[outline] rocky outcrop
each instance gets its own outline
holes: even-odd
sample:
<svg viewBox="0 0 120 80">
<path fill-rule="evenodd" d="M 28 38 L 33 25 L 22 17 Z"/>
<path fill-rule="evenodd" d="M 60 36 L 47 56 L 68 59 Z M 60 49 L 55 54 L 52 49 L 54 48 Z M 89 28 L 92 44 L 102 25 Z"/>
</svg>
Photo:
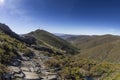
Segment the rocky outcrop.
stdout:
<svg viewBox="0 0 120 80">
<path fill-rule="evenodd" d="M 18 35 L 10 29 L 7 25 L 3 24 L 0 23 L 0 30 L 1 30 L 5 33 L 11 36 L 12 37 L 19 39 L 20 39 L 19 35 Z"/>
<path fill-rule="evenodd" d="M 53 53 L 55 52 L 51 49 L 46 47 L 36 46 L 32 45 L 32 49 L 33 48 L 37 50 L 43 51 L 51 53 Z"/>
<path fill-rule="evenodd" d="M 36 39 L 34 37 L 25 35 L 22 35 L 21 37 L 22 41 L 24 41 L 26 43 L 31 45 L 32 44 L 36 44 Z"/>
<path fill-rule="evenodd" d="M 30 36 L 21 36 L 12 31 L 7 25 L 0 23 L 0 30 L 12 37 L 17 39 L 18 40 L 19 40 L 31 45 L 31 44 L 35 44 L 36 41 L 34 40 L 36 39 Z"/>
</svg>

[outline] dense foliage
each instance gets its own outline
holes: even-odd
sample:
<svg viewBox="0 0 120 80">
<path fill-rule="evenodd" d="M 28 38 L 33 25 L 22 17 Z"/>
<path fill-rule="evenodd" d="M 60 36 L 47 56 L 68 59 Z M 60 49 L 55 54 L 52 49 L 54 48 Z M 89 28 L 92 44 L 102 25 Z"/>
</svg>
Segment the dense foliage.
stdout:
<svg viewBox="0 0 120 80">
<path fill-rule="evenodd" d="M 71 56 L 73 57 L 69 56 L 68 57 L 58 56 L 54 56 L 54 58 L 52 58 L 46 61 L 45 63 L 48 67 L 49 68 L 56 68 L 56 69 L 61 77 L 62 79 L 73 80 L 85 80 L 87 78 L 99 78 L 101 80 L 110 80 L 108 79 L 112 80 L 115 79 L 116 80 L 116 78 L 115 77 L 119 78 L 120 80 L 119 74 L 120 76 L 119 71 L 120 73 L 120 66 L 119 64 L 115 64 L 107 62 L 98 62 L 93 60 L 80 58 L 77 56 Z M 114 76 L 113 79 L 111 79 L 109 78 L 112 78 L 113 75 L 113 74 L 117 74 L 118 76 Z"/>
</svg>

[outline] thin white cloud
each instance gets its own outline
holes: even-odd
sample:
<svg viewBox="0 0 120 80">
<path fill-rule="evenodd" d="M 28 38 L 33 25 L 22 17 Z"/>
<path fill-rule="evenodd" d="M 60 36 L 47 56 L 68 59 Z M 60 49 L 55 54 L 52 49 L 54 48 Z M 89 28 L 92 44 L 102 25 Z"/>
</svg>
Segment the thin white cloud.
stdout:
<svg viewBox="0 0 120 80">
<path fill-rule="evenodd" d="M 7 16 L 14 20 L 14 19 L 22 21 L 29 21 L 30 19 L 31 18 L 27 16 L 26 11 L 20 6 L 20 2 L 23 0 L 5 0 L 4 4 L 5 5 L 0 8 L 0 13 L 1 11 L 0 16 L 4 17 L 2 16 Z"/>
</svg>

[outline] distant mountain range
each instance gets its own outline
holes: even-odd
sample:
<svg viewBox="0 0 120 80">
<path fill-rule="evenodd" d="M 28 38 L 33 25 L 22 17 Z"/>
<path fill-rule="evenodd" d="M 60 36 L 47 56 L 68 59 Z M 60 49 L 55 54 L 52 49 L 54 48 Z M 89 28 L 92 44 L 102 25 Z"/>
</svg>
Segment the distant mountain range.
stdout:
<svg viewBox="0 0 120 80">
<path fill-rule="evenodd" d="M 78 35 L 69 34 L 57 33 L 52 33 L 55 35 L 63 39 L 65 39 L 76 36 L 80 36 Z"/>
</svg>

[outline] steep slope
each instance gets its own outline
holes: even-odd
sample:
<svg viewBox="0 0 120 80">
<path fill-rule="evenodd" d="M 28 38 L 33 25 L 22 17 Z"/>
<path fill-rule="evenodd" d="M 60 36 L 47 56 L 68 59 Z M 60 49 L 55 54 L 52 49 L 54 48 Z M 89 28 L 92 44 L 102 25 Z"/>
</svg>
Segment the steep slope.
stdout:
<svg viewBox="0 0 120 80">
<path fill-rule="evenodd" d="M 77 49 L 69 43 L 66 41 L 48 32 L 43 30 L 38 30 L 40 29 L 37 30 L 32 32 L 25 35 L 25 36 L 28 35 L 26 36 L 31 36 L 35 38 L 36 39 L 36 43 L 38 46 L 42 46 L 47 47 L 55 51 L 60 51 L 64 53 L 64 52 L 68 53 L 72 53 L 72 54 L 76 53 Z"/>
<path fill-rule="evenodd" d="M 28 55 L 32 53 L 31 50 L 28 49 L 25 43 L 24 43 L 19 40 L 16 39 L 18 38 L 14 38 L 18 36 L 19 38 L 19 36 L 10 30 L 9 27 L 5 26 L 7 25 L 1 24 L 0 25 L 0 76 L 1 74 L 2 73 L 6 71 L 10 71 L 8 70 L 7 69 L 7 65 L 13 65 L 13 63 L 11 63 L 15 60 L 13 59 L 21 59 L 19 52 L 23 53 L 23 55 Z"/>
<path fill-rule="evenodd" d="M 19 56 L 18 52 L 23 52 L 25 54 L 29 53 L 30 50 L 26 47 L 28 46 L 24 46 L 26 45 L 22 43 L 14 38 L 11 38 L 8 34 L 7 36 L 4 32 L 0 31 L 0 64 L 3 65 L 8 65 L 12 63 L 12 59 L 15 59 L 16 57 L 20 58 L 20 54 Z M 4 70 L 0 70 L 1 72 Z M 0 69 L 2 69 L 1 67 Z"/>
</svg>

